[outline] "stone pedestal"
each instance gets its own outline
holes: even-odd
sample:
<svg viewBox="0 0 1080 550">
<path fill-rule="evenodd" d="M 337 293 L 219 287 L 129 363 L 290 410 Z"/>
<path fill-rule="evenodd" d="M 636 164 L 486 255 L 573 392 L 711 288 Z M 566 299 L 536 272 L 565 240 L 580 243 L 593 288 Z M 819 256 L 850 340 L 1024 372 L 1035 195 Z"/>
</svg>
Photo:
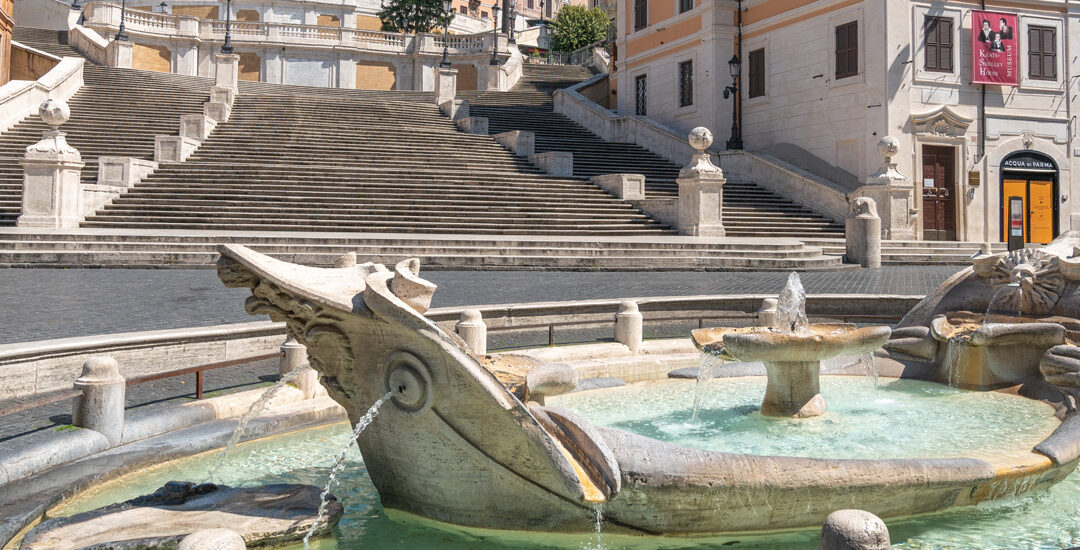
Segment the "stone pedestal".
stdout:
<svg viewBox="0 0 1080 550">
<path fill-rule="evenodd" d="M 466 133 L 483 135 L 487 135 L 489 131 L 488 117 L 480 117 L 469 116 L 469 117 L 459 118 L 454 121 L 458 129 Z"/>
<path fill-rule="evenodd" d="M 618 198 L 625 200 L 645 200 L 645 176 L 642 174 L 607 174 L 592 177 L 591 182 Z"/>
<path fill-rule="evenodd" d="M 775 298 L 766 298 L 762 300 L 762 304 L 757 313 L 758 319 L 758 326 L 764 328 L 778 328 L 779 324 L 778 317 L 778 300 Z"/>
<path fill-rule="evenodd" d="M 239 71 L 238 67 L 239 59 L 239 55 L 235 54 L 223 54 L 219 53 L 214 55 L 215 71 L 215 87 L 227 88 L 235 92 L 238 87 L 238 75 Z"/>
<path fill-rule="evenodd" d="M 456 96 L 456 81 L 458 72 L 457 69 L 438 67 L 436 70 L 435 94 L 436 98 L 435 103 L 440 106 L 447 101 L 453 101 Z"/>
<path fill-rule="evenodd" d="M 181 115 L 179 134 L 180 136 L 197 140 L 201 142 L 207 138 L 212 132 L 217 124 L 216 120 L 204 114 L 194 114 L 192 115 Z"/>
<path fill-rule="evenodd" d="M 567 152 L 550 151 L 550 152 L 537 153 L 529 156 L 530 162 L 550 175 L 564 177 L 568 177 L 573 176 L 573 153 Z"/>
<path fill-rule="evenodd" d="M 470 117 L 470 103 L 466 100 L 453 99 L 445 101 L 439 105 L 440 111 L 446 116 L 452 120 L 457 120 Z"/>
<path fill-rule="evenodd" d="M 624 301 L 620 305 L 615 317 L 615 332 L 614 337 L 617 342 L 627 346 L 634 355 L 638 355 L 643 339 L 643 318 L 635 301 Z"/>
<path fill-rule="evenodd" d="M 827 408 L 825 400 L 820 394 L 819 381 L 820 361 L 764 362 L 768 377 L 766 391 L 761 407 L 761 413 L 765 416 L 795 418 L 819 416 L 825 413 Z"/>
<path fill-rule="evenodd" d="M 915 207 L 914 184 L 908 177 L 898 172 L 896 163 L 891 161 L 898 151 L 900 141 L 888 136 L 879 140 L 878 147 L 884 158 L 884 163 L 878 171 L 868 177 L 863 185 L 849 195 L 849 199 L 864 197 L 873 199 L 880 222 L 882 237 L 889 240 L 916 240 L 917 209 Z"/>
<path fill-rule="evenodd" d="M 132 68 L 133 52 L 133 43 L 129 41 L 118 41 L 114 40 L 107 45 L 106 52 L 106 63 L 108 67 L 127 68 Z"/>
<path fill-rule="evenodd" d="M 679 189 L 677 225 L 680 234 L 694 236 L 721 237 L 726 234 L 722 222 L 722 188 L 726 180 L 721 169 L 712 163 L 710 155 L 706 150 L 712 143 L 712 133 L 704 127 L 696 127 L 688 136 L 689 143 L 696 151 L 688 165 L 682 169 L 676 181 Z"/>
<path fill-rule="evenodd" d="M 26 148 L 22 164 L 24 171 L 21 212 L 16 224 L 21 227 L 66 228 L 78 227 L 82 215 L 81 194 L 81 171 L 84 166 L 80 153 L 66 142 L 65 134 L 57 129 L 71 116 L 66 103 L 49 98 L 39 106 L 39 116 L 52 128 L 43 133 L 42 140 Z"/>
<path fill-rule="evenodd" d="M 882 221 L 878 216 L 875 201 L 867 197 L 859 197 L 851 200 L 851 207 L 849 215 L 845 222 L 846 255 L 848 262 L 855 263 L 867 268 L 876 268 L 881 266 L 881 257 Z"/>
<path fill-rule="evenodd" d="M 487 336 L 486 325 L 483 321 L 481 311 L 474 309 L 468 309 L 463 311 L 455 327 L 455 331 L 469 346 L 475 355 L 485 355 L 487 352 Z"/>
<path fill-rule="evenodd" d="M 189 137 L 177 136 L 157 135 L 155 138 L 155 162 L 160 163 L 177 163 L 185 161 L 200 145 L 201 141 Z"/>
<path fill-rule="evenodd" d="M 124 428 L 124 415 L 126 380 L 119 374 L 117 362 L 110 357 L 93 357 L 85 362 L 80 377 L 75 380 L 74 388 L 82 391 L 82 395 L 74 400 L 73 413 L 73 424 L 79 427 L 96 431 L 104 435 L 111 445 L 117 445 L 121 442 Z"/>
<path fill-rule="evenodd" d="M 529 156 L 535 154 L 535 133 L 530 131 L 515 130 L 496 134 L 492 137 L 501 145 L 505 147 L 518 156 Z"/>
</svg>

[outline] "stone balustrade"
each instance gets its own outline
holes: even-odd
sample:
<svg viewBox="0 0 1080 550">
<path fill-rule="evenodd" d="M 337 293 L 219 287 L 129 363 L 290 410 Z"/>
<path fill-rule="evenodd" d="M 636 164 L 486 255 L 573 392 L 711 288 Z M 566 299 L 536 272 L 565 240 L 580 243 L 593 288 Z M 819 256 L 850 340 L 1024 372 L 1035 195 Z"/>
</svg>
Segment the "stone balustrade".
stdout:
<svg viewBox="0 0 1080 550">
<path fill-rule="evenodd" d="M 298 45 L 318 47 L 343 48 L 385 53 L 441 55 L 445 38 L 440 34 L 423 33 L 416 35 L 349 28 L 286 23 L 231 21 L 231 40 L 237 45 Z M 124 19 L 126 32 L 136 38 L 142 35 L 153 38 L 187 39 L 193 42 L 224 40 L 227 22 L 220 20 L 202 20 L 196 17 L 131 10 L 127 10 Z M 107 2 L 90 2 L 84 6 L 84 25 L 109 35 L 114 34 L 119 27 L 121 16 L 121 6 Z M 470 35 L 453 35 L 445 39 L 450 53 L 460 55 L 491 53 L 493 35 L 489 31 Z M 497 35 L 497 48 L 501 55 L 509 55 L 507 35 Z"/>
</svg>

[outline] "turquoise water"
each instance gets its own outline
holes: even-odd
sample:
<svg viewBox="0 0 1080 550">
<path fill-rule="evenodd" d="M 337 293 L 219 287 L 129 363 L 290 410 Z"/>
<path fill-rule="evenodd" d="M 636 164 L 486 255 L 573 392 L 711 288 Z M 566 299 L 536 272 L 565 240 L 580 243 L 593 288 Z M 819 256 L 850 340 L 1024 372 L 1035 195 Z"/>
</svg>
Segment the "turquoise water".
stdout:
<svg viewBox="0 0 1080 550">
<path fill-rule="evenodd" d="M 393 548 L 426 550 L 509 549 L 538 550 L 553 549 L 702 550 L 719 546 L 737 549 L 803 549 L 816 547 L 817 529 L 775 534 L 696 538 L 640 537 L 604 534 L 600 545 L 594 535 L 560 535 L 505 532 L 454 527 L 382 509 L 358 451 L 352 449 L 342 484 L 333 491 L 346 507 L 346 514 L 335 531 L 335 537 L 313 543 L 313 550 L 349 550 Z M 1080 474 L 1075 474 L 1053 488 L 1027 496 L 919 518 L 888 521 L 894 544 L 899 549 L 1054 549 L 1080 545 Z M 218 474 L 223 483 L 240 486 L 292 481 L 323 486 L 335 456 L 351 435 L 348 425 L 343 423 L 239 445 Z M 204 480 L 209 466 L 219 453 L 214 452 L 168 463 L 102 485 L 79 496 L 53 511 L 52 515 L 68 515 L 152 492 L 166 481 L 178 479 Z M 906 385 L 887 384 L 875 394 L 899 398 L 905 394 L 924 397 Z M 940 395 L 927 388 L 929 397 L 953 399 L 968 392 L 952 390 Z M 726 381 L 711 382 L 707 400 L 713 397 L 713 385 L 724 396 Z M 990 397 L 996 405 L 1009 406 L 1010 401 Z M 692 398 L 691 382 L 683 382 L 688 397 Z M 860 379 L 849 379 L 839 384 L 864 382 Z M 836 389 L 830 381 L 823 387 Z M 574 398 L 592 398 L 584 393 Z"/>
<path fill-rule="evenodd" d="M 826 376 L 821 378 L 821 391 L 829 410 L 824 416 L 805 419 L 780 419 L 765 417 L 758 412 L 766 387 L 763 376 L 706 380 L 697 421 L 691 421 L 694 381 L 668 380 L 627 385 L 623 387 L 569 394 L 548 400 L 548 404 L 572 409 L 596 424 L 613 427 L 676 444 L 731 453 L 822 458 L 930 458 L 960 456 L 966 451 L 998 448 L 1003 441 L 1028 440 L 1037 443 L 1059 425 L 1049 405 L 1017 396 L 992 392 L 973 392 L 916 380 L 883 380 L 875 386 L 868 377 Z"/>
</svg>

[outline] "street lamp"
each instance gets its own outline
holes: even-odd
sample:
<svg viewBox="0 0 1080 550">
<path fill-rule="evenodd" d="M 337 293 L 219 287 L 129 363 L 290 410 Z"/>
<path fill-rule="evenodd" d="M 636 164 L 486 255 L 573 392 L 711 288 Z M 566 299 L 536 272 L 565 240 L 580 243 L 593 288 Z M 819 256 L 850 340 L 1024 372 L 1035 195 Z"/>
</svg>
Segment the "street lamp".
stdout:
<svg viewBox="0 0 1080 550">
<path fill-rule="evenodd" d="M 516 44 L 515 34 L 516 20 L 516 0 L 506 0 L 511 2 L 508 13 L 509 24 L 508 35 L 508 43 L 512 45 Z"/>
<path fill-rule="evenodd" d="M 154 8 L 154 11 L 158 13 L 167 14 L 169 13 L 168 6 L 166 2 L 162 1 L 159 5 Z"/>
<path fill-rule="evenodd" d="M 743 148 L 743 144 L 741 138 L 741 130 L 737 115 L 738 89 L 740 75 L 741 61 L 736 54 L 728 62 L 730 72 L 732 79 L 732 84 L 724 89 L 723 96 L 726 100 L 730 96 L 732 99 L 732 117 L 731 138 L 725 143 L 728 150 L 739 150 Z"/>
<path fill-rule="evenodd" d="M 443 0 L 444 12 L 444 45 L 442 59 L 439 66 L 445 68 L 450 68 L 451 64 L 448 57 L 448 28 L 450 20 L 452 16 L 452 0 Z"/>
<path fill-rule="evenodd" d="M 122 6 L 120 22 L 119 28 L 114 40 L 121 41 L 125 41 L 129 40 L 129 39 L 125 32 L 126 6 L 126 0 L 122 0 Z"/>
<path fill-rule="evenodd" d="M 231 43 L 231 0 L 227 0 L 226 14 L 225 35 L 224 42 L 221 48 L 221 54 L 234 54 L 234 49 Z"/>
<path fill-rule="evenodd" d="M 79 10 L 83 7 L 79 4 L 79 0 L 72 0 L 70 7 L 70 8 L 75 10 Z"/>
<path fill-rule="evenodd" d="M 497 24 L 499 12 L 499 8 L 497 5 L 497 0 L 495 0 L 496 3 L 492 6 L 493 22 L 492 20 L 493 28 L 492 39 L 493 43 L 492 48 L 492 56 L 488 64 L 494 66 L 499 65 L 499 62 L 497 52 L 498 39 Z"/>
</svg>

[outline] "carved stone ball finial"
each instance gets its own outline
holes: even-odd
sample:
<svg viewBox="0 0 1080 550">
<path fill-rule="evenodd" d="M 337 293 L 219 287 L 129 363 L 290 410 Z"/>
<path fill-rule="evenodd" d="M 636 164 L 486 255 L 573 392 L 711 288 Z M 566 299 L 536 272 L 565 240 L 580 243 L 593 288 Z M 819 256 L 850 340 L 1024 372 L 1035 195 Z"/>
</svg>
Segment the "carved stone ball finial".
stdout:
<svg viewBox="0 0 1080 550">
<path fill-rule="evenodd" d="M 43 102 L 39 107 L 39 115 L 42 121 L 54 130 L 58 129 L 59 126 L 67 122 L 70 117 L 70 109 L 66 102 L 56 99 L 50 98 Z"/>
<path fill-rule="evenodd" d="M 713 136 L 710 130 L 704 127 L 697 127 L 692 129 L 688 136 L 688 141 L 691 147 L 701 153 L 710 147 L 713 142 Z"/>
<path fill-rule="evenodd" d="M 879 140 L 877 146 L 880 154 L 885 157 L 886 163 L 891 162 L 891 159 L 899 152 L 899 141 L 897 138 L 890 136 L 885 136 Z"/>
</svg>

